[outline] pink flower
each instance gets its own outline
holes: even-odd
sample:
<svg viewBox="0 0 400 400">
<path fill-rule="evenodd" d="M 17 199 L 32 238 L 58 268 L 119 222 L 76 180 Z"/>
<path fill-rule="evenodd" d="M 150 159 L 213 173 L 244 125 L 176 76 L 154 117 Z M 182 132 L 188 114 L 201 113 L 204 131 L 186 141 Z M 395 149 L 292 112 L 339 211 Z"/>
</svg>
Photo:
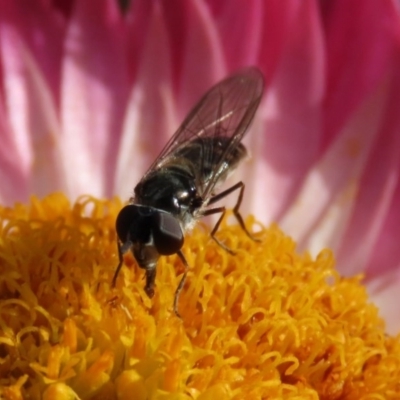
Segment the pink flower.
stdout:
<svg viewBox="0 0 400 400">
<path fill-rule="evenodd" d="M 219 79 L 242 66 L 257 65 L 266 75 L 266 93 L 246 142 L 252 154 L 252 160 L 238 170 L 234 178 L 246 181 L 246 201 L 242 213 L 252 213 L 264 223 L 275 221 L 305 249 L 316 251 L 328 246 L 335 251 L 341 273 L 348 275 L 364 271 L 367 285 L 392 331 L 399 331 L 398 292 L 400 288 L 400 34 L 399 5 L 395 0 L 334 1 L 308 0 L 293 2 L 250 0 L 243 2 L 200 0 L 135 0 L 123 14 L 115 0 L 84 1 L 0 0 L 0 152 L 1 202 L 7 204 L 26 200 L 31 193 L 42 195 L 60 189 L 73 198 L 85 192 L 98 196 L 118 195 L 128 199 L 134 186 L 199 96 Z"/>
</svg>

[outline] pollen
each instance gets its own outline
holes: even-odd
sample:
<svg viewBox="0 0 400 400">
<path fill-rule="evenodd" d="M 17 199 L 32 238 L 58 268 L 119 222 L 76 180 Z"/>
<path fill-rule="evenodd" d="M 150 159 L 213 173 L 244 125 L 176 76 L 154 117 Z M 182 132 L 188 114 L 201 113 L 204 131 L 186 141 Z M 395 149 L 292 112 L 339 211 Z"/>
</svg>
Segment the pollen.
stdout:
<svg viewBox="0 0 400 400">
<path fill-rule="evenodd" d="M 200 224 L 186 236 L 183 251 L 190 267 L 187 280 L 180 295 L 178 307 L 181 319 L 173 311 L 174 293 L 185 269 L 177 256 L 161 257 L 157 266 L 155 296 L 150 300 L 144 290 L 144 271 L 137 266 L 133 258 L 126 259 L 114 288 L 111 283 L 118 261 L 115 221 L 122 204 L 119 199 L 101 200 L 86 196 L 71 204 L 63 194 L 53 194 L 41 200 L 33 197 L 28 205 L 17 204 L 12 208 L 0 207 L 0 398 L 8 400 L 29 399 L 219 399 L 323 399 L 327 400 L 400 399 L 400 337 L 385 335 L 385 325 L 362 284 L 362 277 L 342 278 L 336 270 L 332 251 L 322 250 L 316 258 L 296 252 L 296 243 L 274 226 L 265 229 L 250 216 L 245 223 L 256 232 L 259 242 L 251 240 L 239 226 L 224 223 L 217 234 L 219 239 L 237 253 L 230 254 L 210 239 L 209 229 Z"/>
</svg>

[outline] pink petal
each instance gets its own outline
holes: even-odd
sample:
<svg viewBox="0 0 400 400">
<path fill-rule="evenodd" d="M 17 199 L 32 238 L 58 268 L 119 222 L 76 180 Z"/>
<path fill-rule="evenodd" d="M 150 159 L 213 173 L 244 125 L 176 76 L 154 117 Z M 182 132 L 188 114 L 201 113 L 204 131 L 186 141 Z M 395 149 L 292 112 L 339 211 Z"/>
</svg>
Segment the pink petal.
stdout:
<svg viewBox="0 0 400 400">
<path fill-rule="evenodd" d="M 31 149 L 29 135 L 29 103 L 26 83 L 25 80 L 25 67 L 22 61 L 21 54 L 22 41 L 20 36 L 8 25 L 0 25 L 0 46 L 2 66 L 2 70 L 4 101 L 5 112 L 8 116 L 8 121 L 9 129 L 6 131 L 9 136 L 12 132 L 12 137 L 8 136 L 10 151 L 15 151 L 18 155 L 20 169 L 26 173 L 31 165 L 33 155 Z M 4 114 L 4 121 L 6 117 Z"/>
<path fill-rule="evenodd" d="M 318 151 L 321 118 L 320 111 L 324 87 L 323 82 L 325 70 L 322 32 L 319 23 L 317 9 L 312 1 L 298 2 L 292 10 L 292 20 L 286 25 L 288 30 L 284 33 L 286 40 L 278 67 L 265 95 L 264 101 L 258 112 L 256 122 L 248 139 L 253 160 L 258 160 L 247 166 L 245 176 L 253 176 L 251 180 L 247 179 L 247 208 L 263 221 L 275 220 L 286 209 L 293 199 L 294 194 L 311 164 L 316 158 Z"/>
<path fill-rule="evenodd" d="M 369 277 L 384 273 L 389 270 L 393 272 L 395 268 L 399 269 L 400 251 L 399 240 L 400 212 L 399 206 L 400 202 L 400 162 L 391 170 L 391 176 L 392 180 L 396 181 L 396 187 L 391 202 L 384 220 L 367 267 L 367 273 Z M 392 128 L 396 130 L 396 138 L 399 138 L 399 124 L 390 127 L 391 122 L 395 119 L 398 114 L 398 107 L 395 100 L 395 106 L 391 108 L 392 113 L 388 126 L 389 130 Z M 398 45 L 397 48 L 396 63 L 394 63 L 396 81 L 398 86 L 399 76 L 399 64 Z M 400 19 L 400 3 L 393 1 L 397 11 L 397 15 Z M 397 44 L 400 44 L 400 23 L 397 26 Z M 393 95 L 399 95 L 395 92 L 396 85 L 394 85 Z"/>
<path fill-rule="evenodd" d="M 371 96 L 352 118 L 323 157 L 313 168 L 304 182 L 300 192 L 294 200 L 293 205 L 282 221 L 282 227 L 292 234 L 302 248 L 307 248 L 316 252 L 329 245 L 333 250 L 337 250 L 339 240 L 349 220 L 356 199 L 357 185 L 360 179 L 375 137 L 376 137 L 382 116 L 383 109 L 387 99 L 387 86 L 382 88 Z"/>
<path fill-rule="evenodd" d="M 301 5 L 300 2 L 292 2 L 277 0 L 262 1 L 263 12 L 262 13 L 262 27 L 258 60 L 258 65 L 261 66 L 266 78 L 266 82 L 268 83 L 279 66 L 280 61 L 284 51 L 287 53 L 288 42 L 294 37 L 295 29 L 301 29 L 298 18 L 299 13 L 305 12 L 310 14 L 305 16 L 306 19 L 310 18 L 310 23 L 314 26 L 310 26 L 310 34 L 314 29 L 317 35 L 314 39 L 320 40 L 319 27 L 315 25 L 315 16 L 311 16 L 311 13 L 315 13 L 317 8 L 314 1 L 303 1 Z M 308 30 L 304 26 L 304 33 Z M 312 50 L 308 48 L 306 51 Z"/>
<path fill-rule="evenodd" d="M 3 133 L 6 137 L 3 143 L 9 142 L 5 150 L 4 158 L 9 161 L 13 153 L 19 165 L 7 172 L 12 177 L 29 177 L 29 183 L 23 178 L 24 186 L 16 180 L 14 184 L 18 189 L 13 190 L 17 198 L 27 197 L 28 193 L 34 193 L 40 196 L 64 188 L 63 179 L 64 174 L 60 162 L 59 142 L 60 130 L 53 96 L 37 64 L 28 50 L 19 39 L 16 33 L 11 30 L 3 29 L 2 42 L 6 102 L 8 107 L 8 116 L 11 127 Z M 14 154 L 18 152 L 18 157 Z"/>
<path fill-rule="evenodd" d="M 325 136 L 325 141 L 324 145 L 328 145 L 333 138 L 346 122 L 351 115 L 356 110 L 360 103 L 377 85 L 385 71 L 392 54 L 394 37 L 399 28 L 399 18 L 392 1 L 388 0 L 377 1 L 373 0 L 366 0 L 362 2 L 335 1 L 330 9 L 330 13 L 326 28 L 328 56 L 327 64 L 328 68 L 326 107 L 326 114 L 324 122 Z"/>
<path fill-rule="evenodd" d="M 168 47 L 168 34 L 159 4 L 154 4 L 152 14 L 141 56 L 136 80 L 130 98 L 124 122 L 124 127 L 117 167 L 115 192 L 120 194 L 125 198 L 132 196 L 132 189 L 140 179 L 167 141 L 167 137 L 171 135 L 176 127 L 175 113 L 171 81 L 172 74 L 171 69 L 171 54 Z"/>
<path fill-rule="evenodd" d="M 2 98 L 0 98 L 0 140 L 2 145 L 0 147 L 0 179 L 1 183 L 0 200 L 1 204 L 6 205 L 10 205 L 17 201 L 25 201 L 28 197 L 28 178 L 26 168 L 23 168 L 20 163 L 19 151 L 14 140 L 14 133 L 8 123 L 7 116 Z"/>
<path fill-rule="evenodd" d="M 30 51 L 43 74 L 57 105 L 59 100 L 59 87 L 63 46 L 62 47 L 65 33 L 65 21 L 50 7 L 41 1 L 33 1 L 15 0 L 11 1 L 3 0 L 0 5 L 0 24 L 4 24 L 8 25 L 9 29 L 15 29 L 24 44 Z"/>
<path fill-rule="evenodd" d="M 172 36 L 171 41 L 177 43 L 181 43 L 182 61 L 182 68 L 180 72 L 179 90 L 178 97 L 178 106 L 179 118 L 182 120 L 198 100 L 200 96 L 218 80 L 226 75 L 226 67 L 223 55 L 220 38 L 208 8 L 202 0 L 195 0 L 188 2 L 182 2 L 184 9 L 184 20 L 186 28 L 184 36 L 179 38 Z"/>
<path fill-rule="evenodd" d="M 218 2 L 208 0 L 206 2 L 214 14 L 215 23 L 221 37 L 222 47 L 228 67 L 230 71 L 238 69 L 243 66 L 252 65 L 256 63 L 260 47 L 266 45 L 261 41 L 264 18 L 264 10 L 271 2 L 265 2 L 261 0 L 249 0 L 245 2 L 220 1 Z"/>
<path fill-rule="evenodd" d="M 368 160 L 368 164 L 363 173 L 363 177 L 360 181 L 360 190 L 357 196 L 353 214 L 343 238 L 338 257 L 341 266 L 346 273 L 354 273 L 364 270 L 373 253 L 375 264 L 369 264 L 373 270 L 382 272 L 399 264 L 400 257 L 393 257 L 399 252 L 389 252 L 387 246 L 382 253 L 383 248 L 374 246 L 382 227 L 387 213 L 393 201 L 393 196 L 400 179 L 399 173 L 400 169 L 400 80 L 399 67 L 395 67 L 394 78 L 385 83 L 389 88 L 389 94 L 387 98 L 378 137 L 374 145 L 372 153 Z M 396 232 L 392 230 L 393 235 L 400 243 L 400 229 Z M 383 254 L 386 258 L 385 264 L 381 258 Z"/>
<path fill-rule="evenodd" d="M 391 200 L 391 204 L 383 221 L 380 232 L 375 244 L 372 249 L 367 269 L 367 276 L 375 277 L 376 276 L 400 267 L 400 229 L 399 231 L 400 223 L 400 179 L 399 175 L 400 167 L 400 162 L 394 170 L 395 173 L 392 172 L 388 178 L 396 181 L 396 185 L 394 194 Z M 399 132 L 397 132 L 397 136 L 399 136 Z"/>
<path fill-rule="evenodd" d="M 302 247 L 317 251 L 321 248 L 328 245 L 336 251 L 340 249 L 338 264 L 344 273 L 351 274 L 364 268 L 378 234 L 384 216 L 389 206 L 396 180 L 391 173 L 398 163 L 398 146 L 394 140 L 397 134 L 399 101 L 393 97 L 399 91 L 398 84 L 391 81 L 390 63 L 393 59 L 395 40 L 394 30 L 390 32 L 394 35 L 383 39 L 391 43 L 382 45 L 386 52 L 384 65 L 380 59 L 376 67 L 379 71 L 381 81 L 373 93 L 371 83 L 356 79 L 357 86 L 348 85 L 346 94 L 340 86 L 334 89 L 343 97 L 344 104 L 352 99 L 348 106 L 353 108 L 353 115 L 341 132 L 336 132 L 334 139 L 327 128 L 330 144 L 329 150 L 314 167 L 294 202 L 294 206 L 285 217 L 282 224 L 285 229 L 299 239 Z M 359 101 L 368 93 L 370 99 L 361 107 L 354 111 L 354 101 Z M 357 32 L 362 37 L 369 37 L 370 26 L 365 21 L 364 32 Z M 369 50 L 369 65 L 374 63 L 375 51 L 366 45 Z M 350 64 L 343 74 L 354 74 L 354 65 Z M 360 75 L 363 75 L 365 66 L 355 63 Z M 377 83 L 377 69 L 371 72 L 373 82 Z M 359 92 L 360 96 L 349 95 L 353 90 Z M 387 125 L 380 127 L 381 121 L 387 121 Z M 388 106 L 391 107 L 387 114 L 383 114 Z M 373 28 L 377 29 L 376 24 L 371 24 Z M 359 186 L 362 190 L 358 195 Z M 342 38 L 346 43 L 348 38 Z M 365 170 L 369 163 L 369 169 Z"/>
<path fill-rule="evenodd" d="M 368 291 L 374 304 L 378 307 L 380 316 L 386 321 L 386 332 L 393 335 L 400 333 L 400 313 L 398 305 L 398 301 L 400 289 L 400 276 L 399 272 L 400 263 L 397 266 L 397 271 L 392 271 L 376 278 L 367 284 Z"/>
<path fill-rule="evenodd" d="M 56 190 L 65 190 L 65 173 L 60 155 L 60 128 L 53 96 L 39 68 L 30 54 L 22 48 L 21 53 L 22 62 L 25 67 L 25 85 L 28 90 L 27 95 L 27 105 L 29 114 L 27 124 L 27 131 L 30 132 L 30 143 L 33 155 L 31 164 L 29 169 L 30 179 L 30 184 L 28 187 L 28 193 L 34 193 L 39 196 L 44 196 Z"/>
<path fill-rule="evenodd" d="M 145 0 L 136 0 L 130 4 L 130 6 L 125 17 L 125 35 L 128 39 L 126 48 L 129 80 L 129 87 L 134 83 L 139 67 L 139 61 L 146 46 L 146 40 L 144 40 L 149 34 L 150 18 L 151 20 L 153 9 L 153 2 Z"/>
<path fill-rule="evenodd" d="M 128 82 L 126 62 L 124 57 L 125 45 L 123 38 L 119 12 L 115 0 L 98 0 L 94 8 L 91 2 L 79 0 L 72 15 L 66 38 L 61 97 L 61 110 L 63 129 L 63 150 L 66 163 L 68 192 L 72 198 L 83 193 L 90 193 L 97 196 L 112 195 L 114 174 L 124 112 L 128 94 Z"/>
</svg>

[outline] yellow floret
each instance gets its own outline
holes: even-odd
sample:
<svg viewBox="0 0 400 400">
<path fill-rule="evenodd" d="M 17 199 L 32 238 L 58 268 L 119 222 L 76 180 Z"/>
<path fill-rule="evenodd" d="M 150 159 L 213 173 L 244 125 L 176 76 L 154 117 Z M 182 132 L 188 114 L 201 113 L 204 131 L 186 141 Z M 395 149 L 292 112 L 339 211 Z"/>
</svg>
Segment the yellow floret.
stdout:
<svg viewBox="0 0 400 400">
<path fill-rule="evenodd" d="M 177 256 L 161 257 L 157 269 L 155 297 L 149 300 L 144 290 L 144 271 L 138 268 L 132 258 L 122 269 L 114 289 L 110 284 L 118 262 L 116 247 L 115 219 L 123 204 L 117 199 L 105 201 L 84 196 L 72 206 L 62 194 L 54 194 L 42 200 L 33 197 L 30 204 L 0 209 L 0 398 L 9 399 L 213 399 L 347 399 L 400 399 L 400 337 L 387 337 L 376 307 L 370 303 L 360 277 L 343 278 L 335 271 L 333 253 L 324 249 L 315 259 L 295 251 L 296 244 L 276 227 L 262 228 L 256 235 L 262 242 L 251 241 L 239 226 L 222 226 L 217 236 L 237 254 L 229 254 L 210 239 L 208 230 L 200 225 L 186 237 L 183 251 L 191 268 L 177 306 L 183 319 L 177 318 L 172 309 L 175 291 L 183 272 L 183 265 Z M 250 217 L 246 224 L 256 227 L 255 221 Z"/>
</svg>

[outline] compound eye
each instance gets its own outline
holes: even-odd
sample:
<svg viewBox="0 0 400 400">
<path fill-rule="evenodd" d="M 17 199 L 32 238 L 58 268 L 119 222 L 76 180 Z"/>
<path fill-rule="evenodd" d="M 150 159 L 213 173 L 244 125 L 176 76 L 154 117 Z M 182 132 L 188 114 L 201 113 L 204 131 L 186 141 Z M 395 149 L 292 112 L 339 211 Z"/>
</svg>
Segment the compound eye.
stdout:
<svg viewBox="0 0 400 400">
<path fill-rule="evenodd" d="M 151 207 L 139 206 L 134 204 L 130 204 L 121 209 L 116 220 L 116 230 L 119 238 L 123 243 L 129 239 L 132 242 L 148 243 L 151 239 L 151 230 L 154 219 L 154 211 Z"/>
<path fill-rule="evenodd" d="M 156 248 L 160 255 L 168 255 L 175 254 L 179 250 L 180 250 L 184 242 L 184 238 L 181 226 L 178 220 L 172 215 L 168 213 L 159 212 L 154 215 L 153 236 L 154 243 Z"/>
<path fill-rule="evenodd" d="M 137 218 L 137 213 L 138 215 L 137 208 L 133 205 L 128 205 L 121 209 L 117 217 L 116 222 L 116 229 L 119 239 L 123 242 L 127 241 L 126 240 L 132 224 Z"/>
</svg>

